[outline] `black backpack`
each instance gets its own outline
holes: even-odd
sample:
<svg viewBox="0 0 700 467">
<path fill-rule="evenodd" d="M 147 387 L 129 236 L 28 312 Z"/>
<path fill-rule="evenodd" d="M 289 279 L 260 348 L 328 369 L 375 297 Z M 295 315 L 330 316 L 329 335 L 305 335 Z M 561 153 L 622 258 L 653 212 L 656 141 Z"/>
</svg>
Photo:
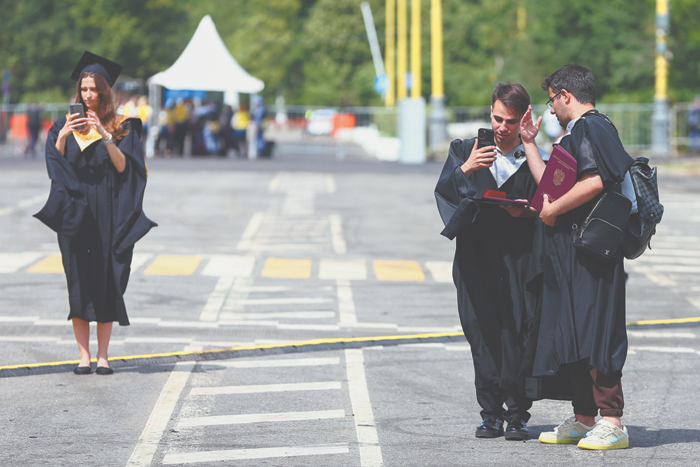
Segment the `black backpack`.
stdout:
<svg viewBox="0 0 700 467">
<path fill-rule="evenodd" d="M 656 233 L 656 225 L 661 221 L 664 210 L 663 205 L 659 202 L 659 198 L 656 167 L 652 168 L 648 165 L 649 159 L 639 156 L 629 170 L 637 202 L 637 213 L 633 213 L 630 217 L 621 244 L 622 253 L 626 259 L 634 259 L 642 255 L 647 248 L 651 249 L 650 243 L 651 237 Z"/>
</svg>

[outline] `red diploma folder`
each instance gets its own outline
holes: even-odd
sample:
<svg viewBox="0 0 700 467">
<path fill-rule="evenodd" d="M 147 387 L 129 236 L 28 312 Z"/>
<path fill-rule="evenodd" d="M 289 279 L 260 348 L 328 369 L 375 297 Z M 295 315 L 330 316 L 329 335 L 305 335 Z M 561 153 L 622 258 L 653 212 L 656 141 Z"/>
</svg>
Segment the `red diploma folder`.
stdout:
<svg viewBox="0 0 700 467">
<path fill-rule="evenodd" d="M 559 145 L 555 145 L 553 149 L 537 189 L 530 205 L 540 213 L 543 206 L 543 195 L 547 194 L 551 202 L 559 198 L 570 190 L 574 185 L 576 181 L 577 171 L 577 162 L 568 152 Z"/>
</svg>

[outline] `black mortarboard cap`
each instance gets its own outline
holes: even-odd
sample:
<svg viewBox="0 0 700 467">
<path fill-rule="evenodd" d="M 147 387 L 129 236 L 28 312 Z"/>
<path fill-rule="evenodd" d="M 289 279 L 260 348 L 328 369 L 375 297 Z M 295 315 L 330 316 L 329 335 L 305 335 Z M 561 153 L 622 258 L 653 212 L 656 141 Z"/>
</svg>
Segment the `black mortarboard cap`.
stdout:
<svg viewBox="0 0 700 467">
<path fill-rule="evenodd" d="M 89 71 L 98 73 L 105 78 L 110 87 L 112 87 L 123 68 L 123 66 L 105 58 L 87 51 L 83 55 L 72 73 L 71 78 L 77 81 L 83 73 Z"/>
</svg>

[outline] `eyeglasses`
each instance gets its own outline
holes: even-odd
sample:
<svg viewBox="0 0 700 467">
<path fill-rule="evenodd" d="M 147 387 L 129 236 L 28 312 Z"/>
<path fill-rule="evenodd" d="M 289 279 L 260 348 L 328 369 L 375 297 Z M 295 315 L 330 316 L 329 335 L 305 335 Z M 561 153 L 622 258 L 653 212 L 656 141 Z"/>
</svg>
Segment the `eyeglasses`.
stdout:
<svg viewBox="0 0 700 467">
<path fill-rule="evenodd" d="M 546 103 L 546 105 L 550 110 L 553 109 L 553 101 L 558 97 L 561 95 L 562 91 L 560 91 L 557 93 L 549 99 Z"/>
</svg>

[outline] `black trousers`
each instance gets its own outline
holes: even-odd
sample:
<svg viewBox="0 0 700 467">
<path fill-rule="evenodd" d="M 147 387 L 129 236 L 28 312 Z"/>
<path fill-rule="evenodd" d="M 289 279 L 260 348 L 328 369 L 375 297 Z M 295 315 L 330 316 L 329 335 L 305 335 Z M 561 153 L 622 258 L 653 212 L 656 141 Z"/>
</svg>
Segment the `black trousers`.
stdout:
<svg viewBox="0 0 700 467">
<path fill-rule="evenodd" d="M 588 360 L 582 360 L 568 365 L 574 395 L 572 403 L 575 414 L 590 416 L 598 415 L 619 417 L 623 416 L 624 399 L 620 377 L 605 375 L 589 365 Z"/>
<path fill-rule="evenodd" d="M 476 388 L 477 400 L 482 409 L 480 413 L 483 418 L 487 416 L 495 416 L 508 422 L 516 420 L 522 420 L 526 423 L 530 418 L 529 410 L 532 406 L 532 400 L 525 397 L 524 390 L 520 389 L 506 390 L 493 386 L 486 388 Z"/>
</svg>

